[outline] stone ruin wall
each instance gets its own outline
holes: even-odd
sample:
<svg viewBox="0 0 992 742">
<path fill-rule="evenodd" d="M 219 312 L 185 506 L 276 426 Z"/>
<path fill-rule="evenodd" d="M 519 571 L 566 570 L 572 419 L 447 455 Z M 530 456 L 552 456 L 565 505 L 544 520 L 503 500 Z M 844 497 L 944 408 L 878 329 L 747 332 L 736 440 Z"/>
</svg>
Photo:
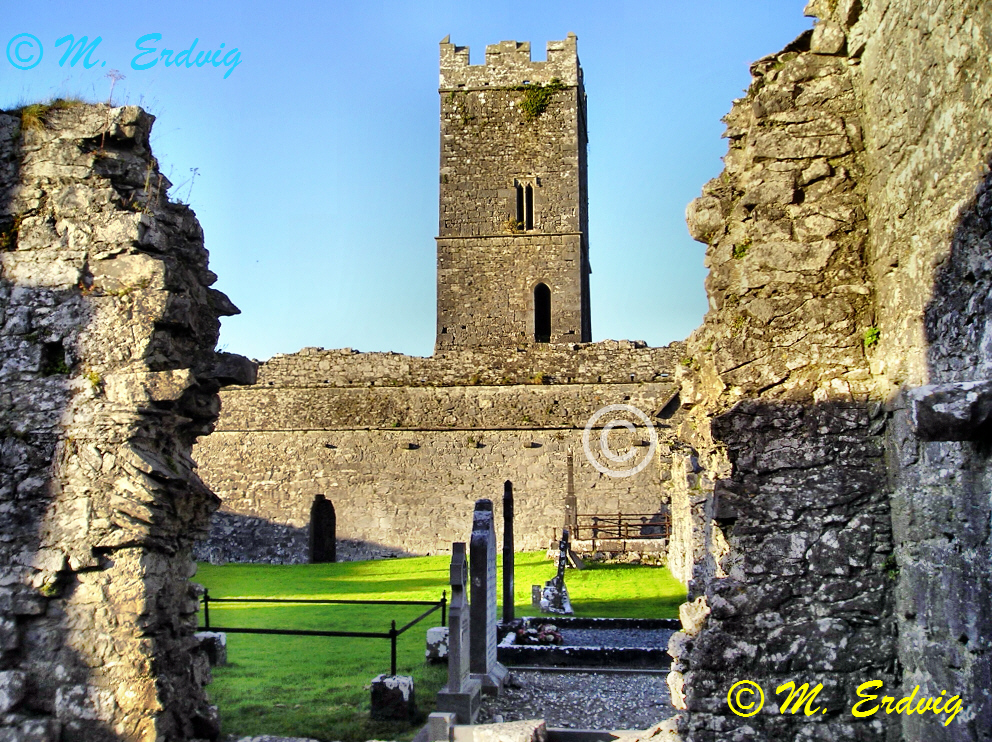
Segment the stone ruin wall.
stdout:
<svg viewBox="0 0 992 742">
<path fill-rule="evenodd" d="M 198 557 L 214 561 L 306 562 L 310 506 L 318 493 L 334 502 L 340 558 L 445 552 L 451 542 L 465 539 L 464 524 L 478 498 L 493 499 L 500 518 L 502 484 L 507 478 L 514 482 L 517 549 L 542 549 L 562 531 L 568 455 L 572 451 L 575 488 L 580 513 L 665 513 L 669 506 L 669 463 L 679 447 L 672 440 L 680 412 L 654 420 L 659 442 L 652 465 L 630 478 L 611 478 L 596 471 L 583 454 L 582 431 L 591 414 L 607 404 L 631 404 L 653 417 L 675 397 L 674 368 L 682 359 L 682 344 L 653 349 L 627 340 L 602 343 L 452 352 L 425 359 L 396 354 L 309 349 L 262 363 L 256 386 L 222 390 L 222 414 L 215 433 L 199 441 L 195 453 L 202 477 L 223 500 L 208 541 L 197 549 Z M 611 439 L 616 451 L 649 437 L 642 427 L 634 437 L 621 429 Z M 595 451 L 599 429 L 591 437 Z"/>
<path fill-rule="evenodd" d="M 136 107 L 56 105 L 0 115 L 0 508 L 0 739 L 37 742 L 215 739 L 218 733 L 216 714 L 202 691 L 210 676 L 206 657 L 193 652 L 198 596 L 188 579 L 196 572 L 191 553 L 193 539 L 204 532 L 217 500 L 197 476 L 190 452 L 195 437 L 209 432 L 217 414 L 219 385 L 252 380 L 253 366 L 242 357 L 214 353 L 220 317 L 238 312 L 224 295 L 210 288 L 216 277 L 208 269 L 201 229 L 189 208 L 169 202 L 148 142 L 153 118 Z"/>
<path fill-rule="evenodd" d="M 992 740 L 990 689 L 990 484 L 987 435 L 988 385 L 964 383 L 988 381 L 992 330 L 987 322 L 992 248 L 992 74 L 992 7 L 983 2 L 813 1 L 806 10 L 820 18 L 813 32 L 752 66 L 753 84 L 727 117 L 729 148 L 723 175 L 708 184 L 686 213 L 693 236 L 707 244 L 709 314 L 687 343 L 693 363 L 680 377 L 687 416 L 679 435 L 693 450 L 674 473 L 677 540 L 694 553 L 684 631 L 673 643 L 672 690 L 685 692 L 681 724 L 685 739 Z M 859 721 L 850 713 L 858 684 L 878 678 L 890 696 L 960 694 L 965 708 L 954 718 L 879 714 Z M 789 680 L 825 684 L 816 704 L 828 708 L 826 715 L 779 715 L 773 689 Z M 764 712 L 747 719 L 732 715 L 726 702 L 729 685 L 743 678 L 759 682 L 769 697 Z"/>
</svg>

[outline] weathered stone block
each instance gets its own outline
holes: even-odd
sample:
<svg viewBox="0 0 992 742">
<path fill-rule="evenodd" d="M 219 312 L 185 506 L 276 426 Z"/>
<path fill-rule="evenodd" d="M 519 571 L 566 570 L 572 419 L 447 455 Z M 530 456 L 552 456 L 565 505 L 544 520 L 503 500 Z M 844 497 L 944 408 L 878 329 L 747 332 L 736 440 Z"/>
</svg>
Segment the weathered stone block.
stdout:
<svg viewBox="0 0 992 742">
<path fill-rule="evenodd" d="M 428 717 L 428 742 L 451 742 L 453 734 L 453 728 L 457 721 L 456 714 L 449 712 L 433 712 Z"/>
<path fill-rule="evenodd" d="M 453 742 L 546 742 L 548 734 L 545 721 L 540 719 L 454 727 Z"/>
<path fill-rule="evenodd" d="M 18 671 L 5 671 L 0 673 L 0 714 L 5 714 L 18 705 L 24 697 L 25 693 L 26 679 L 25 673 Z"/>
<path fill-rule="evenodd" d="M 923 440 L 940 441 L 953 441 L 974 440 L 989 432 L 989 422 L 992 415 L 992 381 L 982 380 L 923 386 L 908 391 L 907 395 L 910 401 L 912 424 L 918 436 Z"/>
<path fill-rule="evenodd" d="M 194 638 L 199 644 L 199 648 L 204 652 L 208 659 L 211 667 L 227 665 L 226 633 L 222 632 L 204 631 L 194 633 Z"/>
<path fill-rule="evenodd" d="M 448 627 L 434 627 L 427 630 L 425 655 L 427 663 L 436 664 L 447 662 L 448 652 Z"/>
<path fill-rule="evenodd" d="M 387 720 L 410 721 L 415 718 L 416 712 L 414 692 L 414 682 L 412 676 L 391 676 L 383 674 L 373 679 L 371 686 L 371 718 L 375 720 Z"/>
</svg>

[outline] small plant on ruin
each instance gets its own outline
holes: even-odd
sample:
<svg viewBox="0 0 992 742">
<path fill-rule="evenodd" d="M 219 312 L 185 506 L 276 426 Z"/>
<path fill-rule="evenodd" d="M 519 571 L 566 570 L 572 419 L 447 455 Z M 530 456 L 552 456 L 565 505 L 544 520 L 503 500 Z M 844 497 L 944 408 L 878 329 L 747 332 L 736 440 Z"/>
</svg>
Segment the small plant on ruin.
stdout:
<svg viewBox="0 0 992 742">
<path fill-rule="evenodd" d="M 20 112 L 21 114 L 21 127 L 22 131 L 43 129 L 45 125 L 44 116 L 48 109 L 48 106 L 43 104 L 32 104 L 23 107 Z"/>
<path fill-rule="evenodd" d="M 65 350 L 62 344 L 57 342 L 45 343 L 42 350 L 42 359 L 40 371 L 43 376 L 64 375 L 70 373 L 70 368 L 66 361 Z"/>
<path fill-rule="evenodd" d="M 734 245 L 732 251 L 732 257 L 735 259 L 742 259 L 746 254 L 752 243 L 750 239 L 747 239 Z"/>
<path fill-rule="evenodd" d="M 101 375 L 96 371 L 91 369 L 82 376 L 89 381 L 94 389 L 98 391 L 101 389 L 103 381 Z"/>
<path fill-rule="evenodd" d="M 512 234 L 522 233 L 524 230 L 524 222 L 513 219 L 507 219 L 503 225 L 504 232 Z"/>
<path fill-rule="evenodd" d="M 880 337 L 880 330 L 876 327 L 872 326 L 865 330 L 863 337 L 863 342 L 866 349 L 874 346 L 877 344 Z"/>
<path fill-rule="evenodd" d="M 84 104 L 83 100 L 76 98 L 58 98 L 46 103 L 38 103 L 20 106 L 16 111 L 20 113 L 21 123 L 21 131 L 32 130 L 40 130 L 46 128 L 48 114 L 52 111 L 66 110 Z"/>
<path fill-rule="evenodd" d="M 886 576 L 893 580 L 898 578 L 899 574 L 899 568 L 895 557 L 893 554 L 889 554 L 883 563 L 882 568 Z"/>
<path fill-rule="evenodd" d="M 548 84 L 532 83 L 517 86 L 513 89 L 524 93 L 523 99 L 518 104 L 527 121 L 532 121 L 545 112 L 555 93 L 568 88 L 558 78 L 553 78 Z"/>
<path fill-rule="evenodd" d="M 8 221 L 0 222 L 4 226 L 0 234 L 0 250 L 12 250 L 16 249 L 17 245 L 18 234 L 22 218 L 19 214 Z"/>
<path fill-rule="evenodd" d="M 747 318 L 743 315 L 737 315 L 731 323 L 731 327 L 732 335 L 736 336 L 742 334 L 747 324 Z"/>
<path fill-rule="evenodd" d="M 530 380 L 532 384 L 546 384 L 550 383 L 550 378 L 546 373 L 540 372 L 533 375 Z"/>
</svg>

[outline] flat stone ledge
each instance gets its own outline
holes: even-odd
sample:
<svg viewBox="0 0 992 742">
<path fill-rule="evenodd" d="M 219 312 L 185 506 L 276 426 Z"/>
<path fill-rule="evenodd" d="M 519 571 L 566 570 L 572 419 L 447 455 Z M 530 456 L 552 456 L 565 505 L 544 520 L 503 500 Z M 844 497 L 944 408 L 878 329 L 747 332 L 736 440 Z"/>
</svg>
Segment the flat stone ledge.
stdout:
<svg viewBox="0 0 992 742">
<path fill-rule="evenodd" d="M 964 441 L 975 440 L 988 436 L 992 428 L 990 421 L 992 414 L 992 380 L 971 381 L 922 386 L 908 391 L 907 396 L 910 402 L 911 424 L 918 437 L 927 441 Z"/>
</svg>

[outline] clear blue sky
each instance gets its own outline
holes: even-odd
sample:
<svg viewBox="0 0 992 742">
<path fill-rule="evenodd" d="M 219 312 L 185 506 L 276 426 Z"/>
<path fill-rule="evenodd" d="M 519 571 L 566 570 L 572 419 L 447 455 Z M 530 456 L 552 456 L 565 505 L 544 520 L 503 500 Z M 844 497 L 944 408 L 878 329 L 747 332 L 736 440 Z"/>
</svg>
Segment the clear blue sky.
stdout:
<svg viewBox="0 0 992 742">
<path fill-rule="evenodd" d="M 485 45 L 507 39 L 532 42 L 534 59 L 544 59 L 545 43 L 575 31 L 588 94 L 590 243 L 593 339 L 642 339 L 655 346 L 685 338 L 705 313 L 703 246 L 690 240 L 684 222 L 684 207 L 719 170 L 726 147 L 721 119 L 749 82 L 748 63 L 782 47 L 812 24 L 802 16 L 803 0 L 593 1 L 506 3 L 468 1 L 265 2 L 245 0 L 145 2 L 35 0 L 4 5 L 0 46 L 26 61 L 33 50 L 10 39 L 25 32 L 36 36 L 45 50 L 38 65 L 25 71 L 0 58 L 0 107 L 67 94 L 106 101 L 112 68 L 126 75 L 114 90 L 114 103 L 140 104 L 158 117 L 151 142 L 164 172 L 176 185 L 171 195 L 189 199 L 203 226 L 218 284 L 243 312 L 224 321 L 220 346 L 259 359 L 311 345 L 430 355 L 434 338 L 438 160 L 438 42 L 449 33 L 454 44 L 471 46 L 471 63 L 483 63 Z M 239 49 L 239 66 L 131 69 L 138 39 L 153 32 L 163 36 L 145 46 L 183 51 L 198 39 L 194 52 Z M 90 57 L 93 68 L 58 64 L 67 47 L 54 44 L 66 34 L 103 38 Z M 199 169 L 190 191 L 190 168 Z"/>
</svg>

